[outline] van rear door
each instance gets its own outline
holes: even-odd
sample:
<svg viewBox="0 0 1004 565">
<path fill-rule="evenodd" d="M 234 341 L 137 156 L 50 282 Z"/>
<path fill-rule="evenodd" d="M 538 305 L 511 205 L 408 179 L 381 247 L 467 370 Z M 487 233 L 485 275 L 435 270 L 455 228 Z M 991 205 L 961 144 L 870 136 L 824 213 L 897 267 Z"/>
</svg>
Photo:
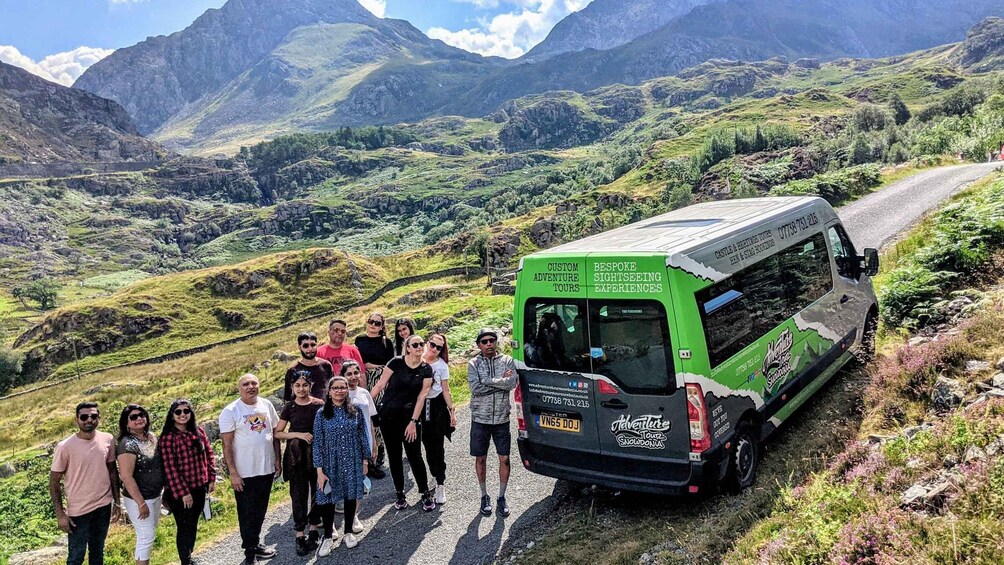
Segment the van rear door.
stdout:
<svg viewBox="0 0 1004 565">
<path fill-rule="evenodd" d="M 576 461 L 593 459 L 599 453 L 595 412 L 595 376 L 590 374 L 587 302 L 585 296 L 585 261 L 582 255 L 567 259 L 526 257 L 517 283 L 518 293 L 517 300 L 523 303 L 517 332 L 525 366 L 519 371 L 527 439 L 537 457 L 552 463 L 574 465 Z"/>
<path fill-rule="evenodd" d="M 674 316 L 664 256 L 632 255 L 605 256 L 593 254 L 588 257 L 587 292 L 589 311 L 590 354 L 593 370 L 603 381 L 596 390 L 596 412 L 600 450 L 605 455 L 615 457 L 623 472 L 641 479 L 685 480 L 689 465 L 664 466 L 671 461 L 687 463 L 690 449 L 690 436 L 685 387 L 676 381 L 671 333 Z M 664 476 L 668 472 L 681 473 L 678 477 Z"/>
</svg>

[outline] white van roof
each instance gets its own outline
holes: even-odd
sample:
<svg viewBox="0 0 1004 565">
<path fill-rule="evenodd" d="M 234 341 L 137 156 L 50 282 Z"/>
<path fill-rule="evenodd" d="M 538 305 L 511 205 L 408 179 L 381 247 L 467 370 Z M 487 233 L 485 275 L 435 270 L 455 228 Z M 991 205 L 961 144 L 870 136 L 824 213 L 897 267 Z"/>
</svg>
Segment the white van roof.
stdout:
<svg viewBox="0 0 1004 565">
<path fill-rule="evenodd" d="M 828 203 L 820 197 L 765 197 L 707 202 L 689 206 L 605 232 L 538 252 L 542 254 L 579 254 L 591 252 L 644 252 L 674 254 L 683 254 L 748 230 L 752 227 L 802 213 L 809 209 L 821 209 L 830 212 L 824 216 L 836 216 Z"/>
</svg>

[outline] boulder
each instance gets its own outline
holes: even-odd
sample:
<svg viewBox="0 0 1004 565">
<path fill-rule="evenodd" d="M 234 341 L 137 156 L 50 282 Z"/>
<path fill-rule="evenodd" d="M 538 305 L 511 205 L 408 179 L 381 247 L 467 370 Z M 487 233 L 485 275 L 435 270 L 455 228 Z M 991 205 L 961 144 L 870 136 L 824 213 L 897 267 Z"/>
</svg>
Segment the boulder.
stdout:
<svg viewBox="0 0 1004 565">
<path fill-rule="evenodd" d="M 965 366 L 965 372 L 970 373 L 981 372 L 990 369 L 990 363 L 985 361 L 979 360 L 967 360 Z"/>
<path fill-rule="evenodd" d="M 278 350 L 272 355 L 272 359 L 276 360 L 280 362 L 285 363 L 295 361 L 299 357 L 292 355 L 280 350 Z"/>
<path fill-rule="evenodd" d="M 939 376 L 936 381 L 931 394 L 932 401 L 936 410 L 941 411 L 946 411 L 962 403 L 964 392 L 963 385 L 958 381 L 941 376 Z"/>
<path fill-rule="evenodd" d="M 214 419 L 215 420 L 209 420 L 205 422 L 201 425 L 208 438 L 210 442 L 213 442 L 220 438 L 220 430 L 218 421 Z"/>
</svg>

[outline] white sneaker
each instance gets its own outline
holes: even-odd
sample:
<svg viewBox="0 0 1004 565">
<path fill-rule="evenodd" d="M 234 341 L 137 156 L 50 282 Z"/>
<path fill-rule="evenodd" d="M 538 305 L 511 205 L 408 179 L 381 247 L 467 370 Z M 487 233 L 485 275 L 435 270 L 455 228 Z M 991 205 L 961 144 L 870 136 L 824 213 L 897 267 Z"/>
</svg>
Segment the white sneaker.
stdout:
<svg viewBox="0 0 1004 565">
<path fill-rule="evenodd" d="M 335 507 L 334 509 L 335 513 L 341 514 L 344 513 L 344 501 L 339 501 L 335 503 Z"/>
<path fill-rule="evenodd" d="M 325 538 L 322 542 L 318 551 L 318 557 L 326 557 L 331 553 L 332 549 L 333 543 L 331 538 Z"/>
<path fill-rule="evenodd" d="M 344 535 L 344 540 L 346 547 L 350 549 L 356 547 L 358 544 L 358 540 L 353 533 L 349 533 Z"/>
<path fill-rule="evenodd" d="M 436 486 L 435 502 L 438 504 L 442 504 L 446 503 L 445 485 L 440 484 Z"/>
<path fill-rule="evenodd" d="M 363 529 L 363 525 L 358 517 L 354 517 L 353 523 L 351 529 L 352 533 L 362 533 Z"/>
</svg>

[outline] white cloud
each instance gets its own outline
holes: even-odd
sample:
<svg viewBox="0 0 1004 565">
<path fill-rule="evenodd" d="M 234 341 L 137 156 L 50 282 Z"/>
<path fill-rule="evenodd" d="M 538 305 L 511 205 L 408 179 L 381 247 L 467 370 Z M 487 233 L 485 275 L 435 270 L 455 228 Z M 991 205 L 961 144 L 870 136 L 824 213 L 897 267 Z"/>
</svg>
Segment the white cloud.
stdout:
<svg viewBox="0 0 1004 565">
<path fill-rule="evenodd" d="M 495 15 L 489 20 L 480 20 L 478 27 L 453 31 L 440 27 L 432 27 L 426 32 L 429 37 L 466 50 L 488 56 L 499 56 L 507 58 L 514 58 L 523 54 L 546 37 L 555 24 L 572 12 L 580 10 L 589 4 L 591 0 L 501 0 L 523 8 Z M 480 5 L 498 4 L 498 0 L 456 0 Z"/>
<path fill-rule="evenodd" d="M 358 0 L 359 3 L 366 9 L 378 17 L 382 18 L 385 16 L 387 0 Z"/>
<path fill-rule="evenodd" d="M 50 55 L 37 62 L 22 54 L 16 47 L 8 45 L 0 45 L 0 61 L 20 67 L 47 80 L 69 87 L 83 73 L 85 69 L 98 61 L 111 54 L 114 50 L 89 47 L 79 47 L 73 50 Z"/>
</svg>

